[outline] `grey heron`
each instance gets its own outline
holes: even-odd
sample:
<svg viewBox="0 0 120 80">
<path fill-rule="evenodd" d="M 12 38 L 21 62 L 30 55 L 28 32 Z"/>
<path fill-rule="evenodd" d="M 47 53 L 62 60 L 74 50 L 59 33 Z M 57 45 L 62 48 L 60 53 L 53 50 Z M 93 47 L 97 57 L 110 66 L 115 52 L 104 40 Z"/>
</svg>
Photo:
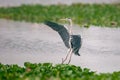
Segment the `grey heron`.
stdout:
<svg viewBox="0 0 120 80">
<path fill-rule="evenodd" d="M 72 30 L 72 20 L 70 18 L 66 18 L 64 19 L 59 19 L 61 20 L 65 20 L 69 22 L 69 27 L 66 28 L 66 26 L 53 22 L 49 21 L 45 21 L 45 24 L 54 30 L 58 32 L 63 41 L 65 45 L 68 49 L 67 56 L 63 59 L 62 57 L 62 63 L 64 63 L 67 59 L 69 57 L 68 65 L 70 63 L 71 59 L 73 53 L 76 55 L 80 56 L 79 51 L 79 50 L 81 47 L 81 36 L 79 35 L 73 35 Z"/>
</svg>

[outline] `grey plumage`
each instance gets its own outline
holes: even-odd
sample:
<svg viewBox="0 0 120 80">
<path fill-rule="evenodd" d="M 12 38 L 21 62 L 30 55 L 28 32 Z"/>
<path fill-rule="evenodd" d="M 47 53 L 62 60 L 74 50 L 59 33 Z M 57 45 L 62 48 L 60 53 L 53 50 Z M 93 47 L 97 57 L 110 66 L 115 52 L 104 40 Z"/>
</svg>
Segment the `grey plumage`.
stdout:
<svg viewBox="0 0 120 80">
<path fill-rule="evenodd" d="M 70 35 L 67 29 L 63 25 L 58 24 L 54 22 L 51 22 L 51 21 L 45 21 L 45 24 L 47 25 L 54 30 L 57 31 L 61 37 L 66 47 L 68 48 L 70 48 L 71 45 L 72 51 L 73 53 L 75 53 L 75 55 L 77 55 L 80 56 L 80 54 L 79 54 L 79 50 L 81 46 L 81 36 L 80 35 Z M 69 40 L 70 40 L 70 44 L 69 44 Z M 71 38 L 70 37 L 71 37 Z M 70 39 L 71 39 L 71 40 Z"/>
<path fill-rule="evenodd" d="M 79 51 L 79 50 L 81 47 L 81 36 L 79 35 L 71 35 L 72 38 L 71 41 L 72 52 L 76 54 L 74 55 L 76 55 L 80 56 Z"/>
<path fill-rule="evenodd" d="M 52 28 L 54 30 L 58 32 L 64 43 L 67 48 L 71 47 L 69 45 L 69 34 L 66 28 L 62 25 L 58 24 L 54 22 L 49 21 L 45 21 L 45 24 Z"/>
</svg>

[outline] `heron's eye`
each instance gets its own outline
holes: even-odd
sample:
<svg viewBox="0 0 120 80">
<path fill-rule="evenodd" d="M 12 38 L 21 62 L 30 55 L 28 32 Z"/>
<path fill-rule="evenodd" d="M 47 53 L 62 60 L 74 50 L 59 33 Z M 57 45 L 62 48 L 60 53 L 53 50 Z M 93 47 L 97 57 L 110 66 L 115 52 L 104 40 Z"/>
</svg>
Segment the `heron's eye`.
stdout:
<svg viewBox="0 0 120 80">
<path fill-rule="evenodd" d="M 70 19 L 72 18 L 68 18 L 66 19 Z"/>
</svg>

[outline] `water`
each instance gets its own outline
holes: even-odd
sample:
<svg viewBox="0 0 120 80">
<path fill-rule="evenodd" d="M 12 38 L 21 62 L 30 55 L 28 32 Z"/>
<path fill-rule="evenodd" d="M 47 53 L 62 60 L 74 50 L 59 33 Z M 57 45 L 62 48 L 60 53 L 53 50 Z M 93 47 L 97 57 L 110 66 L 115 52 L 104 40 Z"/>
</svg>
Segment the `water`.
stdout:
<svg viewBox="0 0 120 80">
<path fill-rule="evenodd" d="M 59 35 L 54 31 L 50 28 L 43 24 L 32 23 L 20 22 L 16 22 L 8 20 L 0 19 L 0 62 L 4 64 L 17 64 L 21 66 L 23 66 L 24 62 L 28 62 L 27 61 L 35 63 L 39 63 L 48 62 L 56 64 L 61 63 L 63 57 L 64 58 L 66 55 L 67 49 L 64 45 Z M 120 62 L 119 64 L 120 58 L 120 36 L 119 38 L 120 32 L 120 28 L 104 28 L 91 26 L 90 28 L 81 28 L 77 26 L 73 27 L 73 33 L 78 34 L 80 34 L 82 37 L 82 46 L 79 52 L 82 55 L 80 56 L 73 55 L 72 58 L 71 64 L 72 64 L 83 67 L 84 68 L 86 67 L 91 69 L 92 71 L 103 72 L 107 72 L 120 71 Z"/>
<path fill-rule="evenodd" d="M 109 3 L 107 4 L 114 3 L 120 3 L 120 0 L 48 0 L 50 1 L 46 0 L 0 0 L 0 6 L 5 6 L 3 7 L 10 6 L 20 6 L 22 4 L 41 4 L 45 5 L 54 4 L 68 4 L 69 5 L 73 3 L 91 3 L 89 4 L 98 3 Z"/>
</svg>

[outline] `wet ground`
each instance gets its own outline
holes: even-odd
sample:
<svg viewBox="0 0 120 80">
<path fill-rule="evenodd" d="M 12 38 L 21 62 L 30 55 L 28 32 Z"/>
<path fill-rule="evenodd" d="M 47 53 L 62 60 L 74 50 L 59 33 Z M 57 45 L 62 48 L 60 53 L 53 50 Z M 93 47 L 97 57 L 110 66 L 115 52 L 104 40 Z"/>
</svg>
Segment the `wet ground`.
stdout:
<svg viewBox="0 0 120 80">
<path fill-rule="evenodd" d="M 91 3 L 89 4 L 96 3 L 109 3 L 107 4 L 116 3 L 120 3 L 120 0 L 48 0 L 50 1 L 46 0 L 0 0 L 0 6 L 5 6 L 3 7 L 10 6 L 20 6 L 22 4 L 41 4 L 45 5 L 54 4 L 68 4 L 69 5 L 73 3 Z"/>
<path fill-rule="evenodd" d="M 0 62 L 6 64 L 19 64 L 17 65 L 23 66 L 24 62 L 25 62 L 29 61 L 34 63 L 48 62 L 56 64 L 61 63 L 63 57 L 64 58 L 66 55 L 67 49 L 64 45 L 60 37 L 57 33 L 47 26 L 43 24 L 31 23 L 21 22 L 17 22 L 9 20 L 0 19 Z M 120 57 L 120 36 L 119 38 L 120 32 L 120 28 L 108 28 L 96 27 L 92 26 L 89 28 L 81 28 L 77 26 L 73 27 L 73 33 L 76 34 L 80 34 L 82 37 L 82 46 L 79 52 L 82 55 L 80 56 L 73 55 L 72 58 L 71 64 L 77 65 L 82 67 L 84 68 L 85 67 L 89 68 L 94 71 L 101 72 L 107 72 L 120 71 L 120 63 L 119 65 Z"/>
</svg>

